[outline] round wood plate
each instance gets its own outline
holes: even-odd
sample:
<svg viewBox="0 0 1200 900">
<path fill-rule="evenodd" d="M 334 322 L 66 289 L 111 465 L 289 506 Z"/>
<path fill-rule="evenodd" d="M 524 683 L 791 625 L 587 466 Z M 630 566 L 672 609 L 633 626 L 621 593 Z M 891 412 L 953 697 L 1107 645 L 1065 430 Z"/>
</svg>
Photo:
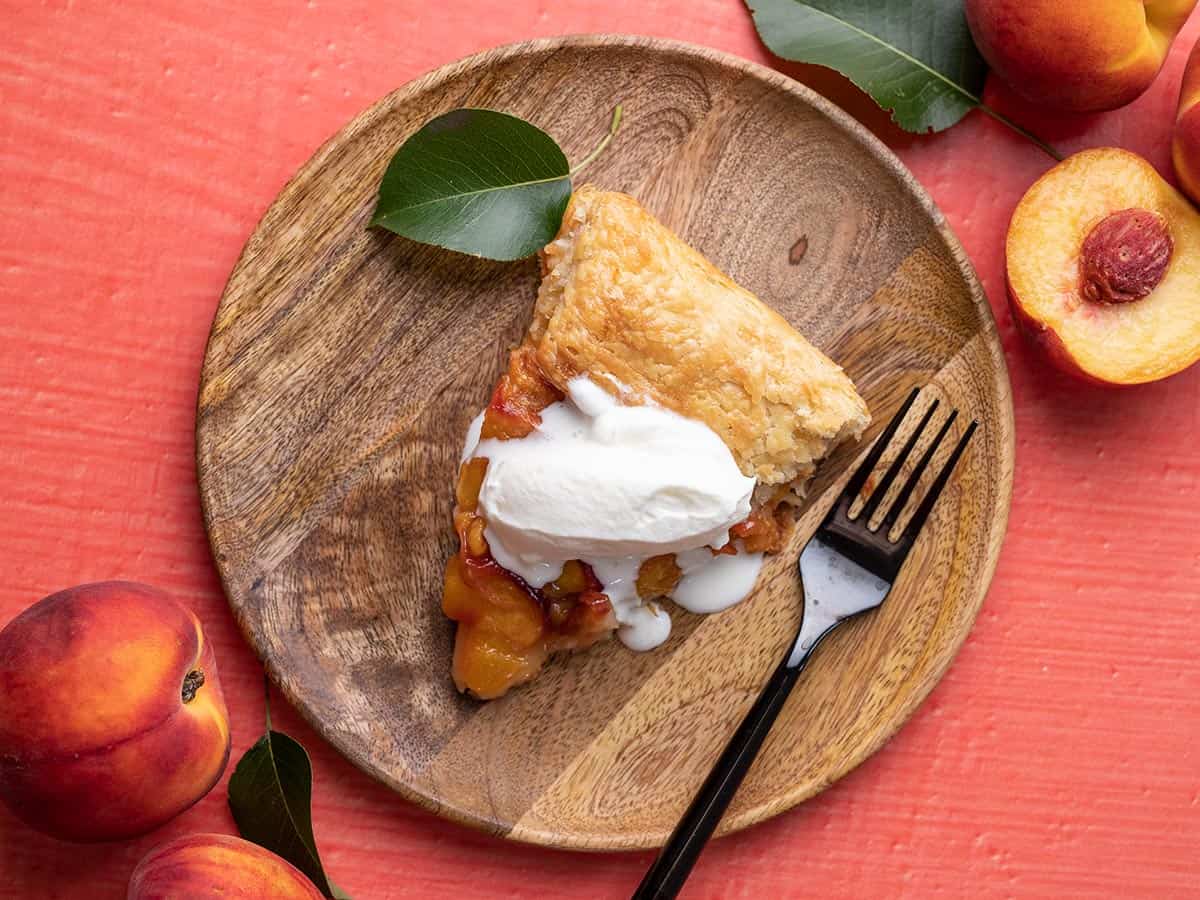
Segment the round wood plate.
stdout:
<svg viewBox="0 0 1200 900">
<path fill-rule="evenodd" d="M 1013 428 L 1008 379 L 989 307 L 963 251 L 926 194 L 891 152 L 841 110 L 780 73 L 710 50 L 647 38 L 600 36 L 535 41 L 486 52 L 432 73 L 382 99 L 332 138 L 289 182 L 251 237 L 220 301 L 203 367 L 197 423 L 198 472 L 211 547 L 235 616 L 281 689 L 321 734 L 364 770 L 428 809 L 509 838 L 568 848 L 616 849 L 660 846 L 794 633 L 802 607 L 794 559 L 860 448 L 845 448 L 823 467 L 789 550 L 768 564 L 753 598 L 726 613 L 700 618 L 675 610 L 672 639 L 654 652 L 634 654 L 615 641 L 551 661 L 537 682 L 487 705 L 457 695 L 448 674 L 453 628 L 439 610 L 443 565 L 455 546 L 451 525 L 452 488 L 462 437 L 528 322 L 539 276 L 536 261 L 499 264 L 426 247 L 367 226 L 380 177 L 395 148 L 427 119 L 458 106 L 494 107 L 531 119 L 579 159 L 602 137 L 614 103 L 624 102 L 627 117 L 618 138 L 585 175 L 600 186 L 629 192 L 713 262 L 778 310 L 849 371 L 874 413 L 873 436 L 916 384 L 983 424 L 884 609 L 836 633 L 805 674 L 722 825 L 724 831 L 746 827 L 812 796 L 855 767 L 898 729 L 944 672 L 976 616 L 991 578 L 1006 525 L 1012 478 Z"/>
</svg>

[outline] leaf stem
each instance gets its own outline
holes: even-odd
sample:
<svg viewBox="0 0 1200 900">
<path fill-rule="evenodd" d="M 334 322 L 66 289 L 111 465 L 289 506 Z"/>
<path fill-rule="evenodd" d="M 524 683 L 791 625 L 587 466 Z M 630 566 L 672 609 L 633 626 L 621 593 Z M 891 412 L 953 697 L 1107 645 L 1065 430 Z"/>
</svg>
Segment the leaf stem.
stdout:
<svg viewBox="0 0 1200 900">
<path fill-rule="evenodd" d="M 1061 162 L 1064 158 L 1056 149 L 1007 117 L 984 103 L 980 102 L 977 106 L 981 111 L 1030 141 L 1055 160 Z"/>
<path fill-rule="evenodd" d="M 272 730 L 272 725 L 270 705 L 270 684 L 269 677 L 264 670 L 264 705 L 266 725 L 266 731 L 268 739 Z"/>
<path fill-rule="evenodd" d="M 569 170 L 569 177 L 573 177 L 597 158 L 606 148 L 615 136 L 621 124 L 623 109 L 622 104 L 617 104 L 613 111 L 610 128 L 607 134 L 597 146 L 580 162 Z"/>
</svg>

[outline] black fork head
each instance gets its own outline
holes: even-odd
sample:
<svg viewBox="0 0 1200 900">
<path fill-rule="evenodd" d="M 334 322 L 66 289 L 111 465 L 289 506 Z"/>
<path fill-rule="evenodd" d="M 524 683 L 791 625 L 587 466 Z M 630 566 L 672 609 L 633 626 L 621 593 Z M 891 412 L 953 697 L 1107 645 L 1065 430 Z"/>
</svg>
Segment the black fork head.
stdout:
<svg viewBox="0 0 1200 900">
<path fill-rule="evenodd" d="M 817 534 L 819 538 L 881 578 L 893 581 L 978 426 L 973 420 L 964 431 L 907 524 L 894 542 L 890 535 L 942 442 L 957 418 L 957 410 L 951 410 L 911 471 L 876 530 L 870 529 L 870 523 L 931 422 L 938 406 L 936 399 L 929 405 L 916 428 L 909 436 L 872 491 L 857 516 L 851 518 L 850 511 L 918 398 L 919 389 L 914 389 L 874 443 L 831 509 Z"/>
</svg>

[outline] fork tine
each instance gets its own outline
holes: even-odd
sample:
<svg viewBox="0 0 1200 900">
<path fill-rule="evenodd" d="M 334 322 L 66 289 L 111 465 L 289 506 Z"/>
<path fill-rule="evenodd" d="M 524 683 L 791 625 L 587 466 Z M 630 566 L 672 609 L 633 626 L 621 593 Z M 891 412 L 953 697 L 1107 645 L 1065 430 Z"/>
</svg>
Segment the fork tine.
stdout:
<svg viewBox="0 0 1200 900">
<path fill-rule="evenodd" d="M 957 418 L 957 410 L 952 410 L 934 438 L 928 446 L 899 493 L 880 526 L 880 530 L 885 534 L 891 530 L 917 486 L 920 479 L 939 447 L 943 439 Z"/>
<path fill-rule="evenodd" d="M 900 451 L 889 466 L 884 476 L 876 486 L 859 516 L 860 521 L 867 527 L 905 462 L 908 458 L 938 406 L 940 402 L 935 398 L 924 414 L 917 427 L 908 438 Z"/>
<path fill-rule="evenodd" d="M 972 421 L 954 449 L 907 526 L 901 538 L 901 542 L 911 542 L 915 539 L 926 520 L 978 426 L 978 421 Z"/>
<path fill-rule="evenodd" d="M 889 443 L 918 396 L 919 388 L 914 388 L 898 411 L 872 446 L 865 459 L 848 482 L 842 494 L 842 499 L 852 503 L 859 494 Z"/>
</svg>

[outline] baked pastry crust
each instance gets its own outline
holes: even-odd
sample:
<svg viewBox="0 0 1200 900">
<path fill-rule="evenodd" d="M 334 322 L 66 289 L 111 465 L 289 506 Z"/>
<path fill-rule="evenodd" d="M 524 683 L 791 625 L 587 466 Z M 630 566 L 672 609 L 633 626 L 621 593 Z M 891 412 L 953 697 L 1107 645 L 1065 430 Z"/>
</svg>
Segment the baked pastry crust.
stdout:
<svg viewBox="0 0 1200 900">
<path fill-rule="evenodd" d="M 542 251 L 544 273 L 529 334 L 540 369 L 562 391 L 574 376 L 585 375 L 616 395 L 620 384 L 633 394 L 627 401 L 649 400 L 708 425 L 725 441 L 742 471 L 762 484 L 802 486 L 817 462 L 842 440 L 859 436 L 870 421 L 868 408 L 843 370 L 801 336 L 790 324 L 681 240 L 628 195 L 584 186 L 573 194 L 557 238 Z"/>
</svg>

